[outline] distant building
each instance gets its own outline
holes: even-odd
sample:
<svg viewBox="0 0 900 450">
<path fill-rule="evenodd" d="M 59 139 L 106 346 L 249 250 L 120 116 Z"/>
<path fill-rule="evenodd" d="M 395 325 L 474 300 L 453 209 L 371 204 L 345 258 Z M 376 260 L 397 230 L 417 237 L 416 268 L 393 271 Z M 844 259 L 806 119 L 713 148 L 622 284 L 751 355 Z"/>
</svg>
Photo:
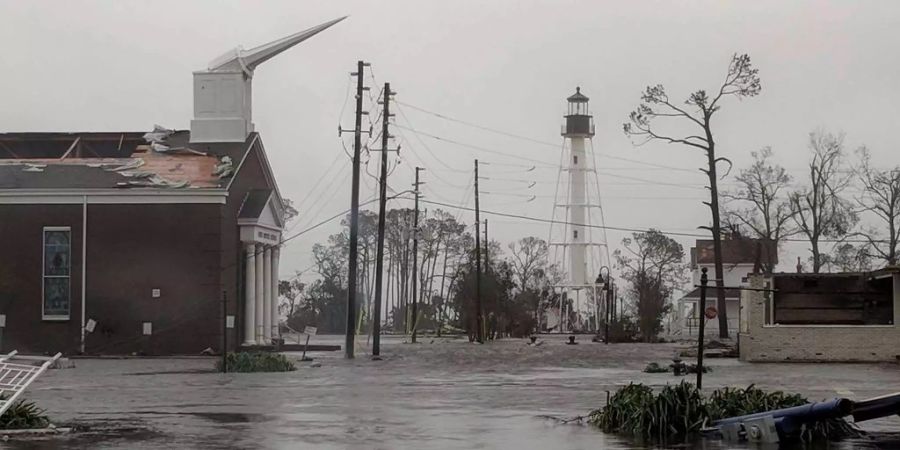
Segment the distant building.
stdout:
<svg viewBox="0 0 900 450">
<path fill-rule="evenodd" d="M 743 312 L 739 338 L 741 359 L 747 361 L 900 361 L 900 268 L 890 267 L 872 272 L 857 273 L 806 274 L 784 273 L 751 276 L 751 287 L 758 290 L 744 291 L 742 298 Z"/>
<path fill-rule="evenodd" d="M 722 240 L 723 277 L 724 281 L 729 333 L 732 337 L 736 335 L 739 325 L 741 292 L 739 287 L 746 286 L 749 275 L 753 273 L 760 262 L 773 255 L 773 261 L 777 262 L 777 252 L 774 245 L 765 245 L 763 240 L 737 237 Z M 676 319 L 678 323 L 673 333 L 683 337 L 696 336 L 699 331 L 699 319 L 705 316 L 699 311 L 700 289 L 700 278 L 702 269 L 707 268 L 709 281 L 706 296 L 706 308 L 717 308 L 717 295 L 716 291 L 713 240 L 698 240 L 690 251 L 692 275 L 691 283 L 692 289 L 676 302 Z M 707 321 L 704 333 L 709 336 L 717 336 L 719 332 L 718 318 Z"/>
<path fill-rule="evenodd" d="M 284 225 L 284 205 L 261 139 L 252 122 L 251 84 L 254 70 L 261 63 L 334 24 L 338 19 L 249 50 L 237 49 L 211 62 L 206 70 L 194 72 L 194 116 L 189 131 L 170 131 L 158 127 L 151 133 L 0 133 L 0 343 L 3 353 L 15 349 L 23 353 L 54 352 L 100 354 L 197 354 L 207 348 L 221 350 L 224 336 L 230 347 L 271 345 L 278 336 L 277 297 L 279 253 Z"/>
</svg>

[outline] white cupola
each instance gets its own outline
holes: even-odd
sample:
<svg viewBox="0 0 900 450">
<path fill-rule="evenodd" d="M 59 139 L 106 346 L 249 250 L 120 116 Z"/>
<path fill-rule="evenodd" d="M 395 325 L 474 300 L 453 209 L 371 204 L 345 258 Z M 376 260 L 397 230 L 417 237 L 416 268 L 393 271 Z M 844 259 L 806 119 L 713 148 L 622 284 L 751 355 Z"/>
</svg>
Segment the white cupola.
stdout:
<svg viewBox="0 0 900 450">
<path fill-rule="evenodd" d="M 190 143 L 244 142 L 254 130 L 252 119 L 252 79 L 255 68 L 262 63 L 346 18 L 345 16 L 283 38 L 270 42 L 248 50 L 239 47 L 217 58 L 209 63 L 207 70 L 194 72 L 194 118 L 191 122 Z"/>
</svg>

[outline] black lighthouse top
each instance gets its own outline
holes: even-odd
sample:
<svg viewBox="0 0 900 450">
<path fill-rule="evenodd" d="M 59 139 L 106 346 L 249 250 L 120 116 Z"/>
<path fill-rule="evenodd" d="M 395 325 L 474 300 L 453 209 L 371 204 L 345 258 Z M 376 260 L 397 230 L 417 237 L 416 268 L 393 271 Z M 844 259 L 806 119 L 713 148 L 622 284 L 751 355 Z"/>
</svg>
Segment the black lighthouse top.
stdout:
<svg viewBox="0 0 900 450">
<path fill-rule="evenodd" d="M 568 102 L 573 103 L 587 103 L 589 100 L 589 98 L 581 93 L 580 91 L 580 87 L 576 87 L 576 93 L 567 98 Z"/>
<path fill-rule="evenodd" d="M 589 110 L 589 98 L 580 92 L 580 87 L 576 87 L 576 92 L 567 98 L 568 104 L 566 119 L 566 125 L 562 135 L 568 137 L 589 137 L 594 135 L 594 129 L 591 116 Z"/>
</svg>

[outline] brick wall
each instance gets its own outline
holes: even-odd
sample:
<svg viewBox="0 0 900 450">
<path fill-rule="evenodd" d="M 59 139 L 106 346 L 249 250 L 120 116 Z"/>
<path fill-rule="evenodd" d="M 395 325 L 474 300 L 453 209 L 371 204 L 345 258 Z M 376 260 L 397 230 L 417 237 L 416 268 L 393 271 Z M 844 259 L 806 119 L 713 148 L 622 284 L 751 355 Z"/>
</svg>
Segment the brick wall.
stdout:
<svg viewBox="0 0 900 450">
<path fill-rule="evenodd" d="M 766 293 L 759 291 L 743 291 L 741 302 L 746 314 L 746 322 L 742 324 L 740 336 L 740 360 L 753 362 L 772 361 L 840 361 L 844 362 L 867 361 L 900 361 L 900 327 L 896 324 L 900 316 L 900 274 L 893 274 L 894 320 L 892 325 L 872 326 L 832 325 L 766 325 Z M 753 274 L 750 281 L 751 288 L 764 288 L 772 285 L 772 278 Z"/>
</svg>

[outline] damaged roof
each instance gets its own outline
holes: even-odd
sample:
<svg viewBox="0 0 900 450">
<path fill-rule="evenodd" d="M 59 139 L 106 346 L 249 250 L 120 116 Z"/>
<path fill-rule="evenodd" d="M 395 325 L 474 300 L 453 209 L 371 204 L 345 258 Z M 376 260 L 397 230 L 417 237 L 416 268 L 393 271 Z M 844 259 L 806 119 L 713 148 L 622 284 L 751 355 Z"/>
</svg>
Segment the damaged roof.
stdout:
<svg viewBox="0 0 900 450">
<path fill-rule="evenodd" d="M 726 299 L 740 299 L 741 293 L 740 289 L 732 288 L 724 288 L 725 296 Z M 708 286 L 706 294 L 707 301 L 710 305 L 714 305 L 717 295 L 715 286 Z M 700 296 L 700 289 L 702 288 L 697 287 L 683 296 L 682 299 L 687 300 L 699 300 Z"/>
<path fill-rule="evenodd" d="M 773 255 L 773 262 L 777 264 L 778 260 L 777 249 L 773 242 L 765 243 L 762 239 L 741 238 L 721 239 L 723 264 L 754 264 L 757 259 L 757 253 L 760 253 L 760 262 L 765 263 L 769 255 Z M 714 264 L 714 245 L 713 240 L 709 240 L 697 240 L 695 246 L 691 250 L 692 268 L 700 264 Z"/>
<path fill-rule="evenodd" d="M 190 135 L 188 131 L 167 131 L 162 140 L 152 139 L 153 132 L 142 135 L 135 133 L 0 133 L 0 189 L 10 190 L 25 189 L 98 189 L 121 188 L 184 189 L 213 189 L 226 187 L 231 176 L 255 137 L 251 135 L 245 143 L 189 144 Z"/>
</svg>

